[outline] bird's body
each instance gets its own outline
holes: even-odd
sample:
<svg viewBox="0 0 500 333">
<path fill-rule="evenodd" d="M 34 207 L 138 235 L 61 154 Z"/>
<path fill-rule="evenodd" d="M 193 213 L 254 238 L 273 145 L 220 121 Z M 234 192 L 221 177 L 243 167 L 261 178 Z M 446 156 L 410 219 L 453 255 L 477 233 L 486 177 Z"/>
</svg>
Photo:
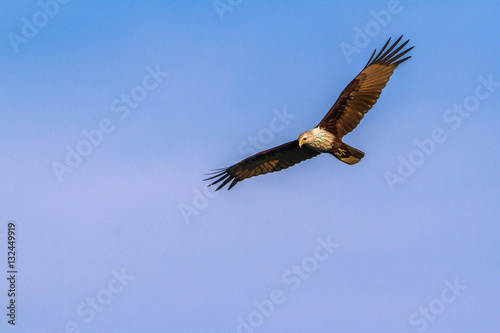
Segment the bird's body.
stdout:
<svg viewBox="0 0 500 333">
<path fill-rule="evenodd" d="M 405 42 L 396 48 L 403 36 L 387 49 L 390 38 L 375 58 L 376 50 L 361 73 L 344 89 L 335 103 L 318 126 L 301 134 L 297 140 L 286 143 L 279 146 L 256 154 L 230 167 L 217 170 L 208 180 L 218 178 L 208 186 L 222 182 L 216 190 L 220 189 L 230 182 L 229 189 L 244 179 L 259 175 L 282 170 L 322 153 L 329 153 L 345 163 L 350 164 L 357 164 L 364 156 L 363 152 L 344 143 L 341 139 L 356 127 L 364 116 L 376 102 L 393 72 L 399 64 L 407 60 L 410 56 L 400 59 L 414 47 L 402 50 L 409 41 Z"/>
<path fill-rule="evenodd" d="M 350 164 L 354 164 L 360 161 L 363 156 L 364 158 L 364 153 L 342 142 L 341 139 L 337 139 L 333 134 L 319 126 L 301 134 L 298 139 L 298 143 L 300 148 L 304 145 L 320 153 L 329 153 L 345 163 Z"/>
</svg>

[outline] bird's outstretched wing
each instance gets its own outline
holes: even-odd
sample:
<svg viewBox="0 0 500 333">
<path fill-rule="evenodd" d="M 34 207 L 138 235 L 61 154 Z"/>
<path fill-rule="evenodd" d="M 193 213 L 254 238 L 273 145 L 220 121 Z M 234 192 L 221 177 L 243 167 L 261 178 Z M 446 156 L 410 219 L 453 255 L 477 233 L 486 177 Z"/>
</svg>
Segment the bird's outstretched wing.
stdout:
<svg viewBox="0 0 500 333">
<path fill-rule="evenodd" d="M 401 58 L 410 51 L 413 47 L 408 48 L 404 50 L 409 40 L 397 47 L 403 36 L 401 37 L 387 49 L 390 42 L 390 38 L 378 54 L 375 56 L 377 50 L 374 51 L 370 59 L 365 67 L 355 79 L 344 89 L 335 103 L 323 119 L 318 126 L 334 134 L 337 139 L 341 139 L 345 135 L 353 130 L 359 123 L 363 117 L 372 107 L 377 102 L 382 90 L 386 85 L 397 66 L 412 56 Z"/>
<path fill-rule="evenodd" d="M 320 153 L 306 146 L 299 147 L 298 141 L 294 140 L 271 149 L 263 151 L 251 156 L 232 166 L 227 168 L 220 169 L 212 173 L 213 176 L 203 180 L 217 179 L 208 186 L 211 186 L 222 182 L 215 191 L 220 189 L 230 182 L 229 190 L 239 182 L 247 178 L 268 173 L 282 170 L 318 155 Z"/>
</svg>

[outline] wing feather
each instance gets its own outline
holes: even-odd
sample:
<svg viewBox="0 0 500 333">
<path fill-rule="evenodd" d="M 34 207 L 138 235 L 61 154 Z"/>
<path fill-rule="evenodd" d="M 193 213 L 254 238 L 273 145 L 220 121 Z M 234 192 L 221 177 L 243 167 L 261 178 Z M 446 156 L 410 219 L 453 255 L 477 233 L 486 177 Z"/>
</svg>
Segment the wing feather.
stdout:
<svg viewBox="0 0 500 333">
<path fill-rule="evenodd" d="M 370 59 L 361 73 L 353 80 L 349 84 L 342 92 L 337 100 L 318 126 L 334 134 L 337 139 L 341 139 L 345 135 L 350 132 L 356 127 L 367 112 L 373 107 L 397 66 L 411 57 L 411 55 L 402 59 L 413 47 L 403 50 L 410 40 L 398 45 L 403 36 L 402 36 L 387 49 L 391 39 L 389 39 L 377 55 L 374 51 Z"/>
<path fill-rule="evenodd" d="M 212 176 L 204 180 L 214 180 L 209 186 L 221 183 L 217 188 L 216 191 L 222 188 L 231 182 L 228 189 L 229 190 L 239 182 L 245 179 L 260 175 L 282 170 L 318 155 L 320 153 L 306 146 L 299 147 L 297 139 L 274 148 L 258 153 L 239 162 L 230 167 L 224 169 L 220 169 L 210 174 Z"/>
</svg>

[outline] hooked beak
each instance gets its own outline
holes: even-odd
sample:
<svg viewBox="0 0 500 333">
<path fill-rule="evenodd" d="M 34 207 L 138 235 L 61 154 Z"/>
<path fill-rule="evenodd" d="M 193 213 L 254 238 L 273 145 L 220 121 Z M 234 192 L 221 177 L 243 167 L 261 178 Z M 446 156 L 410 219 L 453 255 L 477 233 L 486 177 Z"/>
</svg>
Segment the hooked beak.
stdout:
<svg viewBox="0 0 500 333">
<path fill-rule="evenodd" d="M 301 148 L 303 144 L 303 141 L 301 140 L 299 140 L 298 144 L 299 142 L 299 148 Z"/>
</svg>

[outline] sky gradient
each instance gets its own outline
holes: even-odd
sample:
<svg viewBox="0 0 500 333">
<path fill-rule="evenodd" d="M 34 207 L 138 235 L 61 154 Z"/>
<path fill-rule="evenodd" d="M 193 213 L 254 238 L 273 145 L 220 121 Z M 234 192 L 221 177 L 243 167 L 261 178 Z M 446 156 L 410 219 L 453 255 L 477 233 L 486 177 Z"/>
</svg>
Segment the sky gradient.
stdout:
<svg viewBox="0 0 500 333">
<path fill-rule="evenodd" d="M 167 1 L 91 2 L 43 0 L 0 3 L 0 95 L 3 105 L 0 117 L 1 181 L 0 258 L 2 270 L 7 276 L 7 224 L 13 220 L 17 226 L 16 328 L 7 323 L 8 281 L 0 282 L 1 332 L 408 332 L 499 332 L 500 220 L 498 201 L 500 194 L 498 133 L 500 94 L 500 3 L 493 1 L 290 1 L 279 3 L 260 1 Z M 346 85 L 361 71 L 374 49 L 403 34 L 415 48 L 411 59 L 398 67 L 377 103 L 344 142 L 367 153 L 360 163 L 351 167 L 330 156 L 323 155 L 280 172 L 245 180 L 230 191 L 207 189 L 204 174 L 248 157 L 253 152 L 296 139 L 299 134 L 317 125 Z"/>
</svg>

